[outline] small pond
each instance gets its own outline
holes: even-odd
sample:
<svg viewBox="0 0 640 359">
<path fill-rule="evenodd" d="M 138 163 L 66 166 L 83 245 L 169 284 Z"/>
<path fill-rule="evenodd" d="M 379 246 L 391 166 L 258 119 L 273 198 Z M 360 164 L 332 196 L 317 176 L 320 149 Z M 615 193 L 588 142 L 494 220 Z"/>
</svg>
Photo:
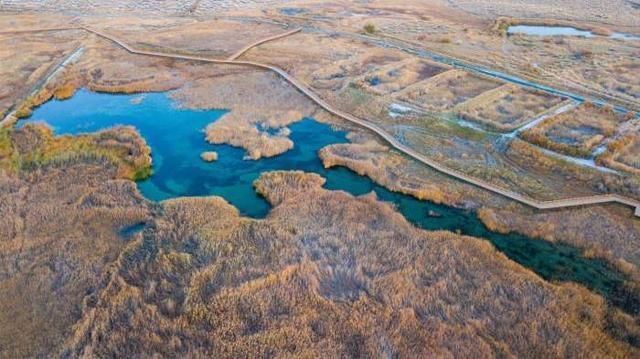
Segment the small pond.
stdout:
<svg viewBox="0 0 640 359">
<path fill-rule="evenodd" d="M 533 36 L 574 36 L 591 38 L 592 37 L 608 37 L 594 34 L 590 31 L 582 30 L 573 27 L 557 26 L 522 25 L 513 25 L 508 28 L 507 33 L 510 34 L 521 34 Z M 620 33 L 615 32 L 607 38 L 623 40 L 640 40 L 640 37 L 628 34 Z"/>
<path fill-rule="evenodd" d="M 381 200 L 394 203 L 398 210 L 413 224 L 428 230 L 448 230 L 489 240 L 499 250 L 513 260 L 534 271 L 547 280 L 575 281 L 602 294 L 618 306 L 626 308 L 630 299 L 619 294 L 623 286 L 624 276 L 602 261 L 586 258 L 575 248 L 515 234 L 501 234 L 489 231 L 478 218 L 474 212 L 418 200 L 413 197 L 392 192 L 345 168 L 325 169 L 317 155 L 318 150 L 329 144 L 347 142 L 346 133 L 310 119 L 305 119 L 290 126 L 294 149 L 275 157 L 254 161 L 244 160 L 244 150 L 225 145 L 212 145 L 204 141 L 206 125 L 217 120 L 228 111 L 222 110 L 191 110 L 178 108 L 167 93 L 152 93 L 144 95 L 112 95 L 80 90 L 71 99 L 64 101 L 52 100 L 35 109 L 32 118 L 19 122 L 18 127 L 30 122 L 43 121 L 49 124 L 57 134 L 74 134 L 92 132 L 122 124 L 135 126 L 151 147 L 153 160 L 153 175 L 148 179 L 137 183 L 141 192 L 148 199 L 156 201 L 183 196 L 219 195 L 238 208 L 243 215 L 258 218 L 266 216 L 270 209 L 269 204 L 254 191 L 252 184 L 264 171 L 281 170 L 300 170 L 317 173 L 327 179 L 326 188 L 345 191 L 357 196 L 374 191 Z M 209 163 L 201 161 L 200 154 L 205 151 L 216 151 L 219 155 L 219 161 Z M 140 224 L 122 230 L 124 236 L 129 236 L 142 229 Z"/>
</svg>

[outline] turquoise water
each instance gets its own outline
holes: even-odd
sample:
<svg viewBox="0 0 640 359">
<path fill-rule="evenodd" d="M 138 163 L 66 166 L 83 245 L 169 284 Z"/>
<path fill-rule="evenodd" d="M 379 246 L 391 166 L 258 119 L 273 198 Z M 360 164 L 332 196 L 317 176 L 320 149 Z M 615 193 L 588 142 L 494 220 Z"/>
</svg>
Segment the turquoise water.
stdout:
<svg viewBox="0 0 640 359">
<path fill-rule="evenodd" d="M 509 26 L 507 33 L 510 34 L 521 34 L 533 36 L 579 36 L 588 38 L 597 36 L 590 31 L 580 30 L 572 27 L 556 26 L 519 25 Z M 623 40 L 640 40 L 640 37 L 628 34 L 614 32 L 609 38 Z"/>
<path fill-rule="evenodd" d="M 346 133 L 307 118 L 290 126 L 295 148 L 277 157 L 252 161 L 243 160 L 244 150 L 225 145 L 212 145 L 204 142 L 204 128 L 225 114 L 225 110 L 197 111 L 177 108 L 165 93 L 145 94 L 140 103 L 139 95 L 120 95 L 100 94 L 82 90 L 67 101 L 53 100 L 36 109 L 31 118 L 19 123 L 45 121 L 59 134 L 75 134 L 95 131 L 121 124 L 134 125 L 152 148 L 153 176 L 137 184 L 144 197 L 156 201 L 183 196 L 219 195 L 234 205 L 246 216 L 261 218 L 268 214 L 270 205 L 254 191 L 252 183 L 262 172 L 274 170 L 299 170 L 318 173 L 327 179 L 326 189 L 346 191 L 354 195 L 361 195 L 374 191 L 381 200 L 394 203 L 399 211 L 413 224 L 427 230 L 447 230 L 487 239 L 499 250 L 513 260 L 534 271 L 545 279 L 578 282 L 606 296 L 615 304 L 624 308 L 632 307 L 637 310 L 636 299 L 621 294 L 624 277 L 603 261 L 588 259 L 573 247 L 530 238 L 517 234 L 505 235 L 489 231 L 481 222 L 474 212 L 418 200 L 413 197 L 392 192 L 345 168 L 325 169 L 317 155 L 318 150 L 329 144 L 346 142 Z M 200 159 L 200 153 L 213 150 L 219 153 L 218 162 L 207 163 Z M 122 230 L 123 235 L 129 236 L 142 228 L 136 224 Z"/>
</svg>

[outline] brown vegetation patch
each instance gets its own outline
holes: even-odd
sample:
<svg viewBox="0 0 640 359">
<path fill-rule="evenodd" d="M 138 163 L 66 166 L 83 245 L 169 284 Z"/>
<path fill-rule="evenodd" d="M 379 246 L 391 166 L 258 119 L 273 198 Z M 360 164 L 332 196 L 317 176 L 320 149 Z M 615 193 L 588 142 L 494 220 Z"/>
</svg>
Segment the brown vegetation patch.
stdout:
<svg viewBox="0 0 640 359">
<path fill-rule="evenodd" d="M 147 221 L 151 215 L 148 206 L 139 194 L 133 182 L 118 179 L 122 171 L 109 161 L 100 161 L 86 153 L 98 148 L 116 155 L 138 150 L 138 145 L 130 141 L 128 133 L 136 134 L 126 129 L 118 129 L 88 137 L 63 137 L 53 138 L 48 130 L 41 126 L 27 126 L 10 133 L 0 132 L 0 268 L 0 357 L 45 357 L 57 353 L 65 339 L 73 333 L 73 326 L 80 318 L 82 311 L 94 305 L 105 274 L 126 243 L 117 233 L 123 228 Z M 49 165 L 15 173 L 4 172 L 7 158 L 21 159 L 24 166 L 27 158 L 41 161 L 51 158 Z M 6 140 L 11 140 L 11 153 L 7 153 Z M 123 157 L 120 161 L 124 163 L 130 161 Z"/>
<path fill-rule="evenodd" d="M 462 201 L 461 194 L 449 191 L 445 191 L 438 185 L 425 181 L 419 183 L 409 180 L 403 172 L 406 168 L 408 160 L 395 152 L 391 152 L 388 147 L 379 144 L 375 142 L 366 142 L 355 144 L 336 144 L 328 146 L 322 149 L 319 154 L 325 168 L 330 168 L 336 166 L 344 166 L 361 175 L 365 175 L 393 191 L 411 195 L 422 200 L 427 200 L 437 203 L 455 204 Z"/>
<path fill-rule="evenodd" d="M 411 60 L 404 61 L 387 65 L 369 72 L 356 82 L 361 87 L 372 93 L 383 95 L 393 93 L 401 90 L 415 83 L 429 78 L 448 70 L 446 67 L 422 60 L 411 59 Z"/>
<path fill-rule="evenodd" d="M 201 153 L 201 159 L 206 162 L 213 162 L 218 160 L 218 153 L 214 151 L 208 151 Z"/>
<path fill-rule="evenodd" d="M 555 96 L 539 91 L 528 90 L 514 85 L 505 85 L 482 94 L 471 100 L 459 105 L 460 116 L 465 119 L 481 123 L 502 131 L 509 131 L 517 128 L 545 112 L 552 110 L 562 103 L 563 98 Z"/>
<path fill-rule="evenodd" d="M 546 119 L 536 126 L 522 133 L 522 138 L 528 141 L 546 148 L 574 156 L 589 157 L 595 147 L 602 143 L 605 139 L 615 134 L 617 128 L 624 118 L 616 114 L 611 107 L 599 107 L 588 102 L 571 110 Z"/>
<path fill-rule="evenodd" d="M 113 47 L 110 42 L 105 43 L 103 39 L 96 39 L 96 43 L 89 46 L 76 69 L 83 81 L 83 85 L 94 91 L 118 93 L 137 93 L 153 91 L 165 91 L 179 88 L 184 82 L 184 76 L 175 69 L 175 60 L 136 55 L 131 54 L 117 47 Z"/>
<path fill-rule="evenodd" d="M 140 240 L 124 251 L 106 287 L 92 307 L 86 308 L 73 336 L 67 340 L 66 355 L 111 356 L 162 355 L 233 357 L 247 355 L 335 357 L 377 356 L 384 353 L 400 356 L 501 356 L 559 356 L 567 352 L 583 355 L 634 355 L 636 350 L 602 330 L 605 326 L 634 328 L 630 318 L 606 307 L 602 299 L 575 285 L 550 285 L 499 254 L 486 242 L 445 232 L 425 232 L 412 227 L 392 207 L 367 196 L 355 198 L 343 192 L 330 192 L 316 186 L 315 174 L 301 193 L 294 189 L 307 182 L 303 174 L 282 172 L 264 177 L 266 191 L 288 194 L 263 222 L 234 217 L 231 206 L 216 198 L 192 198 L 168 201 Z"/>
<path fill-rule="evenodd" d="M 52 96 L 58 100 L 63 100 L 71 98 L 75 92 L 76 88 L 76 86 L 75 85 L 71 83 L 67 83 L 61 87 L 57 88 Z"/>
<path fill-rule="evenodd" d="M 276 206 L 280 204 L 286 198 L 304 194 L 318 189 L 322 187 L 326 181 L 321 175 L 306 173 L 302 171 L 273 171 L 261 175 L 254 183 L 256 192 L 265 197 L 271 205 Z"/>
<path fill-rule="evenodd" d="M 100 21 L 100 28 L 121 38 L 126 38 L 130 44 L 137 48 L 152 51 L 164 51 L 170 49 L 223 59 L 235 53 L 247 45 L 262 39 L 288 31 L 281 26 L 269 22 L 246 21 L 235 21 L 231 19 L 211 18 L 195 20 L 188 18 L 165 18 L 161 19 L 126 17 L 120 16 Z"/>
<path fill-rule="evenodd" d="M 246 59 L 275 65 L 286 70 L 287 72 L 316 89 L 330 91 L 337 91 L 347 86 L 355 79 L 362 76 L 369 71 L 373 71 L 390 64 L 405 60 L 410 56 L 398 50 L 383 49 L 344 37 L 320 35 L 315 33 L 299 33 L 294 35 L 261 45 L 244 55 Z"/>
<path fill-rule="evenodd" d="M 79 39 L 84 35 L 79 31 L 61 31 L 53 33 L 42 33 L 7 35 L 0 35 L 0 86 L 0 112 L 6 112 L 16 104 L 24 100 L 35 89 L 41 85 L 42 79 L 46 77 L 66 55 L 70 54 L 79 43 Z"/>
<path fill-rule="evenodd" d="M 0 129 L 0 163 L 1 168 L 13 173 L 27 171 L 33 171 L 44 167 L 61 165 L 68 162 L 86 161 L 111 164 L 116 170 L 116 178 L 143 179 L 151 174 L 151 162 L 150 149 L 133 127 L 120 127 L 102 131 L 92 135 L 70 136 L 55 136 L 50 128 L 43 124 L 28 124 L 19 129 L 6 128 Z"/>
<path fill-rule="evenodd" d="M 286 126 L 313 114 L 315 106 L 287 83 L 276 75 L 269 72 L 254 70 L 247 70 L 239 73 L 209 77 L 193 81 L 173 94 L 174 98 L 186 107 L 226 109 L 231 111 L 208 126 L 206 132 L 206 137 L 209 142 L 216 144 L 224 143 L 243 148 L 247 151 L 246 157 L 254 160 L 264 157 L 270 157 L 283 153 L 292 148 L 294 144 L 288 137 L 289 131 Z"/>
<path fill-rule="evenodd" d="M 618 63 L 604 64 L 595 69 L 587 68 L 579 70 L 581 78 L 592 82 L 609 91 L 617 92 L 630 97 L 635 100 L 640 100 L 640 77 L 636 75 L 640 70 L 640 64 L 636 61 L 629 61 L 623 58 Z M 635 53 L 636 58 L 640 55 L 640 51 Z M 598 63 L 603 62 L 598 60 Z"/>
<path fill-rule="evenodd" d="M 603 258 L 637 280 L 639 276 L 640 260 L 640 247 L 636 244 L 640 239 L 640 223 L 629 214 L 629 209 L 622 206 L 612 205 L 608 206 L 595 206 L 556 211 L 537 211 L 525 216 L 515 214 L 519 211 L 509 206 L 505 208 L 484 208 L 479 211 L 480 218 L 490 229 L 500 232 L 516 232 L 525 234 L 530 237 L 541 238 L 553 242 L 560 241 L 583 249 L 587 255 L 593 258 Z M 589 224 L 587 229 L 585 223 Z"/>
<path fill-rule="evenodd" d="M 602 164 L 612 168 L 640 175 L 640 134 L 636 133 L 630 133 L 608 143 L 606 152 L 597 157 L 597 161 Z"/>
<path fill-rule="evenodd" d="M 442 111 L 451 109 L 459 104 L 475 97 L 486 91 L 499 87 L 501 83 L 476 76 L 461 70 L 450 70 L 418 83 L 407 88 L 398 95 L 403 100 L 431 111 Z"/>
</svg>

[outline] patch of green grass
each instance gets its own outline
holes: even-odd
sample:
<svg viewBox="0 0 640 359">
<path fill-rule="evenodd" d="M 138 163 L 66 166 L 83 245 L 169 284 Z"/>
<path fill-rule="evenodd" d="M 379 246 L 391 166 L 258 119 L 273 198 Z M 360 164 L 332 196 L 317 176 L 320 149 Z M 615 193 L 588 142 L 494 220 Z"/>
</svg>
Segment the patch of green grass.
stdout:
<svg viewBox="0 0 640 359">
<path fill-rule="evenodd" d="M 142 167 L 137 169 L 134 173 L 132 178 L 134 181 L 138 181 L 143 180 L 149 178 L 152 174 L 152 169 L 151 165 L 147 165 L 149 166 Z"/>
<path fill-rule="evenodd" d="M 351 82 L 347 87 L 344 94 L 350 99 L 349 103 L 357 106 L 364 105 L 371 101 L 371 96 L 355 84 Z"/>
<path fill-rule="evenodd" d="M 10 155 L 12 152 L 12 145 L 10 135 L 10 128 L 6 127 L 0 127 L 0 158 L 3 158 Z"/>
<path fill-rule="evenodd" d="M 32 110 L 29 108 L 25 106 L 23 106 L 16 110 L 15 115 L 18 119 L 22 119 L 29 118 L 32 114 Z"/>
<path fill-rule="evenodd" d="M 366 23 L 363 28 L 366 33 L 368 34 L 372 34 L 376 32 L 376 28 L 374 24 L 370 23 Z"/>
<path fill-rule="evenodd" d="M 472 141 L 481 141 L 486 139 L 487 135 L 486 133 L 457 123 L 455 117 L 451 116 L 447 116 L 446 118 L 440 118 L 435 116 L 433 117 L 425 117 L 423 123 L 425 128 L 433 133 L 446 134 L 448 135 L 466 139 Z"/>
<path fill-rule="evenodd" d="M 128 141 L 124 140 L 116 145 L 102 145 L 100 138 L 106 133 L 100 133 L 96 135 L 62 136 L 55 137 L 50 129 L 42 125 L 28 125 L 23 131 L 28 131 L 26 135 L 35 145 L 26 153 L 16 154 L 13 149 L 11 133 L 14 129 L 0 129 L 0 167 L 4 168 L 13 172 L 30 171 L 56 163 L 69 163 L 81 161 L 105 161 L 114 165 L 118 170 L 117 177 L 135 180 L 141 180 L 149 177 L 152 172 L 150 158 L 147 151 L 142 150 L 139 156 L 130 156 L 132 149 L 136 147 L 147 146 L 131 133 Z M 126 128 L 118 128 L 109 131 L 134 131 Z"/>
</svg>

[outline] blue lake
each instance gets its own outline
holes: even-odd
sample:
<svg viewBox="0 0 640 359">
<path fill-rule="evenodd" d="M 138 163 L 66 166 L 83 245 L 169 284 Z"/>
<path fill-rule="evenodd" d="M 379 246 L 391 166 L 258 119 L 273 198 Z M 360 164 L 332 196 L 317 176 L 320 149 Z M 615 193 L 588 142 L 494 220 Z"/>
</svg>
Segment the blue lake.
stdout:
<svg viewBox="0 0 640 359">
<path fill-rule="evenodd" d="M 217 120 L 228 111 L 222 110 L 199 111 L 178 108 L 165 93 L 151 93 L 143 95 L 121 95 L 103 94 L 80 90 L 71 99 L 63 101 L 52 100 L 35 109 L 30 119 L 19 122 L 18 127 L 30 122 L 42 121 L 49 124 L 57 134 L 74 134 L 92 132 L 118 125 L 131 125 L 136 127 L 152 149 L 153 174 L 149 179 L 138 182 L 139 189 L 146 198 L 155 201 L 184 196 L 220 195 L 238 208 L 243 215 L 260 219 L 269 213 L 270 205 L 253 190 L 253 183 L 264 171 L 281 170 L 299 170 L 318 173 L 327 179 L 326 189 L 346 191 L 354 195 L 361 195 L 374 191 L 381 200 L 394 203 L 398 210 L 414 225 L 430 230 L 448 230 L 486 239 L 510 258 L 549 280 L 575 281 L 602 294 L 618 307 L 638 309 L 636 299 L 622 294 L 625 277 L 603 261 L 585 258 L 577 248 L 515 234 L 501 234 L 489 231 L 481 222 L 474 212 L 418 200 L 410 196 L 392 192 L 345 168 L 325 169 L 317 155 L 318 150 L 329 144 L 347 142 L 346 133 L 310 119 L 305 119 L 290 126 L 291 138 L 295 144 L 293 149 L 279 156 L 255 161 L 243 160 L 245 150 L 225 145 L 212 145 L 204 141 L 206 125 Z M 218 161 L 209 163 L 202 161 L 199 155 L 205 151 L 216 151 L 219 155 Z M 123 230 L 123 235 L 127 236 L 141 229 L 139 223 Z"/>
</svg>

